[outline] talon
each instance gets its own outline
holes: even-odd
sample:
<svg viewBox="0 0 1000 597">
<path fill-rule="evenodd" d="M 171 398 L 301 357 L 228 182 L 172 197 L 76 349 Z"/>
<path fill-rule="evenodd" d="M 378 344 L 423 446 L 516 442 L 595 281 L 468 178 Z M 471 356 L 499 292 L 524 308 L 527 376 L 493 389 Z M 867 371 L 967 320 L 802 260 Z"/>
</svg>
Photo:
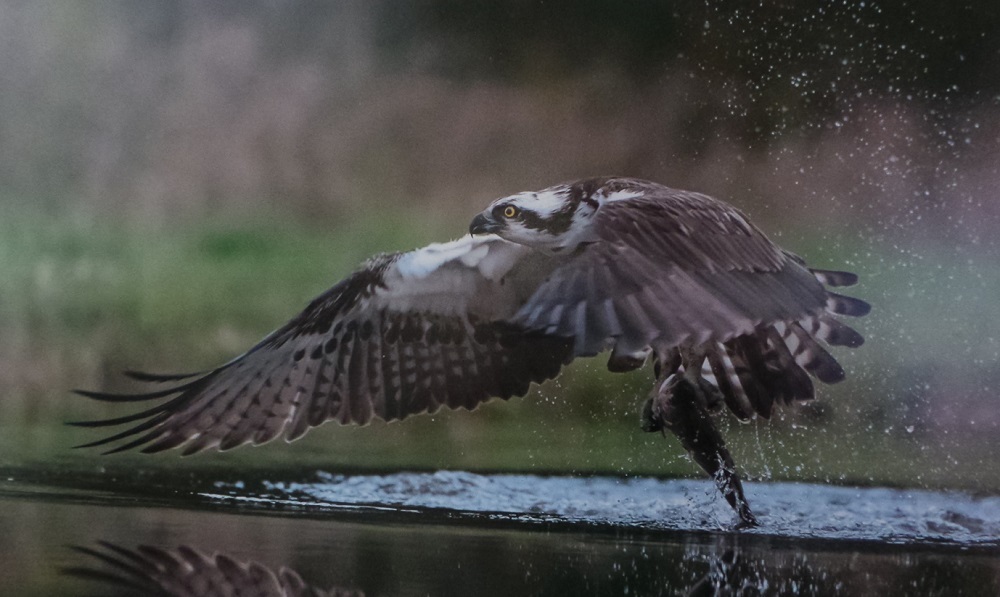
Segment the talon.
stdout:
<svg viewBox="0 0 1000 597">
<path fill-rule="evenodd" d="M 678 378 L 672 375 L 662 382 L 657 382 L 650 396 L 644 403 L 640 416 L 640 428 L 646 432 L 661 432 L 672 425 L 674 417 L 672 413 L 673 408 L 672 404 L 673 388 Z"/>
</svg>

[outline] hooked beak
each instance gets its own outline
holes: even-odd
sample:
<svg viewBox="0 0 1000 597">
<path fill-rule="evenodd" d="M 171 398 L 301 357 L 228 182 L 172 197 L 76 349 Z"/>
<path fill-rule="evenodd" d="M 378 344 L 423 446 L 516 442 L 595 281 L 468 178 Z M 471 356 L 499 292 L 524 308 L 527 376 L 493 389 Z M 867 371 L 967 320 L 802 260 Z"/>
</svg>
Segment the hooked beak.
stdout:
<svg viewBox="0 0 1000 597">
<path fill-rule="evenodd" d="M 501 229 L 502 226 L 485 213 L 481 213 L 475 216 L 470 224 L 469 231 L 471 235 L 485 234 L 494 233 Z"/>
</svg>

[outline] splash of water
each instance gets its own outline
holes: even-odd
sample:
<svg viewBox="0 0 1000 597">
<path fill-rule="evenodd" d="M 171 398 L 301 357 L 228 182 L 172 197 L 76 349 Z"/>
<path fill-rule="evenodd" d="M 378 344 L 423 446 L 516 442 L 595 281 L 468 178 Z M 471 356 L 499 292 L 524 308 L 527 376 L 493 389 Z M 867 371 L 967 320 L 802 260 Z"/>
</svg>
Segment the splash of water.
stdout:
<svg viewBox="0 0 1000 597">
<path fill-rule="evenodd" d="M 524 522 L 557 521 L 572 524 L 644 530 L 717 531 L 731 528 L 735 520 L 729 506 L 720 498 L 709 480 L 665 480 L 648 478 L 580 477 L 521 475 L 485 475 L 456 471 L 442 471 L 434 473 L 402 473 L 382 475 L 348 475 L 319 473 L 313 482 L 266 482 L 262 493 L 257 495 L 235 485 L 220 485 L 220 494 L 205 494 L 219 499 L 265 501 L 274 506 L 289 505 L 319 509 L 372 508 L 395 510 L 434 510 Z M 790 538 L 875 541 L 905 544 L 941 544 L 979 546 L 1000 546 L 1000 497 L 977 497 L 962 492 L 879 488 L 842 487 L 793 483 L 748 483 L 748 496 L 763 526 L 745 532 Z"/>
</svg>

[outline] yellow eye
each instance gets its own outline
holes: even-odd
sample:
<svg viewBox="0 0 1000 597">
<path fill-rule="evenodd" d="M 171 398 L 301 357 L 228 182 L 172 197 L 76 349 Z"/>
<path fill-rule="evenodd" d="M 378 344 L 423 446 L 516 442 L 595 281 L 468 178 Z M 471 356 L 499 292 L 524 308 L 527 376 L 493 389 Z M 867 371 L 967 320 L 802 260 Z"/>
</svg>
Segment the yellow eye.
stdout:
<svg viewBox="0 0 1000 597">
<path fill-rule="evenodd" d="M 514 205 L 509 205 L 504 208 L 503 214 L 505 218 L 514 218 L 518 214 L 518 210 Z"/>
</svg>

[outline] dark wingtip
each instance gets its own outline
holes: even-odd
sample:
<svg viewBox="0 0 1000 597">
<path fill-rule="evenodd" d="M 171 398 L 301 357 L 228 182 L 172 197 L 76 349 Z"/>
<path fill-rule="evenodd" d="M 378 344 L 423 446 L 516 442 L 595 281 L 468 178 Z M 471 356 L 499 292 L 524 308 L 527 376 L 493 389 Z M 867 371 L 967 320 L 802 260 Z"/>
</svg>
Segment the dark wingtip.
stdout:
<svg viewBox="0 0 1000 597">
<path fill-rule="evenodd" d="M 862 317 L 871 312 L 871 305 L 867 302 L 863 300 L 828 291 L 827 295 L 826 310 L 832 313 L 854 317 Z"/>
<path fill-rule="evenodd" d="M 860 306 L 861 311 L 859 316 L 864 316 L 870 313 L 872 308 L 871 304 L 867 302 L 860 299 L 855 299 L 860 303 L 859 308 Z"/>
<path fill-rule="evenodd" d="M 99 401 L 108 402 L 117 402 L 128 401 L 127 398 L 131 395 L 122 395 L 79 389 L 72 389 L 71 392 L 80 396 Z"/>
<path fill-rule="evenodd" d="M 146 445 L 142 451 L 148 453 L 160 451 L 169 448 L 160 440 L 163 430 L 158 427 L 188 402 L 205 384 L 210 383 L 215 371 L 180 374 L 154 374 L 130 370 L 124 372 L 126 376 L 141 382 L 175 382 L 169 386 L 150 392 L 123 394 L 77 389 L 73 390 L 75 394 L 98 401 L 114 403 L 144 402 L 166 398 L 157 404 L 149 405 L 144 410 L 123 416 L 104 419 L 64 422 L 69 426 L 85 428 L 96 428 L 132 424 L 127 428 L 115 434 L 89 442 L 73 446 L 75 450 L 108 445 L 122 440 L 126 442 L 101 453 L 105 455 L 131 450 Z"/>
<path fill-rule="evenodd" d="M 190 373 L 170 374 L 157 374 L 133 370 L 125 370 L 123 374 L 132 379 L 143 382 L 159 383 L 184 380 L 205 374 L 207 371 L 202 371 Z"/>
<path fill-rule="evenodd" d="M 107 443 L 102 440 L 95 441 L 82 444 L 79 444 L 71 446 L 71 449 L 85 449 L 99 446 Z"/>
<path fill-rule="evenodd" d="M 184 390 L 187 386 L 180 386 L 153 392 L 129 394 L 119 394 L 77 389 L 73 389 L 72 392 L 78 395 L 98 401 L 119 403 L 126 402 L 140 402 L 164 397 Z"/>
<path fill-rule="evenodd" d="M 816 269 L 810 269 L 814 276 L 823 284 L 832 287 L 846 287 L 855 285 L 858 281 L 858 276 L 851 272 Z"/>
<path fill-rule="evenodd" d="M 132 393 L 116 393 L 77 389 L 71 391 L 76 394 L 95 400 L 106 402 L 136 402 L 160 398 L 187 390 L 206 378 L 212 372 L 207 371 L 179 374 L 156 374 L 131 370 L 127 370 L 122 373 L 133 380 L 148 383 L 163 383 L 190 380 L 184 383 L 170 387 L 148 392 Z"/>
</svg>

